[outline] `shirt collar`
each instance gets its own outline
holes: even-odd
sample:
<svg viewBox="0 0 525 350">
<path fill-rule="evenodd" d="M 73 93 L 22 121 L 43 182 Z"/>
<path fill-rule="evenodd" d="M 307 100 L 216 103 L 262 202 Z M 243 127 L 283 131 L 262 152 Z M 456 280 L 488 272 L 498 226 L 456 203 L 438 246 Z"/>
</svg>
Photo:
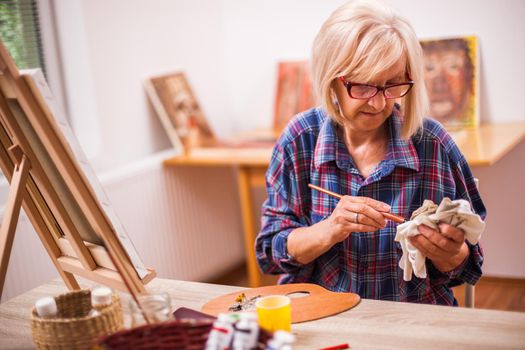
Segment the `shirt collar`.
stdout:
<svg viewBox="0 0 525 350">
<path fill-rule="evenodd" d="M 351 157 L 348 152 L 343 139 L 338 132 L 340 127 L 329 117 L 325 117 L 322 123 L 315 148 L 314 157 L 314 163 L 317 168 L 324 163 L 335 160 L 338 166 L 343 169 L 347 167 L 351 161 Z M 415 147 L 411 138 L 407 140 L 403 140 L 400 136 L 401 124 L 401 115 L 396 104 L 392 114 L 387 121 L 389 128 L 389 140 L 387 154 L 385 161 L 395 166 L 407 168 L 419 171 L 419 158 Z"/>
<path fill-rule="evenodd" d="M 339 126 L 333 120 L 325 115 L 324 121 L 323 119 L 314 152 L 314 163 L 317 168 L 324 163 L 336 160 L 336 156 L 341 154 L 340 150 L 342 146 L 346 148 L 343 140 L 339 136 L 337 132 Z"/>
<path fill-rule="evenodd" d="M 402 126 L 402 117 L 400 113 L 398 105 L 397 104 L 388 120 L 390 135 L 386 159 L 387 162 L 393 162 L 394 166 L 408 168 L 419 172 L 419 157 L 413 142 L 412 138 L 405 140 L 400 137 L 400 134 Z"/>
</svg>

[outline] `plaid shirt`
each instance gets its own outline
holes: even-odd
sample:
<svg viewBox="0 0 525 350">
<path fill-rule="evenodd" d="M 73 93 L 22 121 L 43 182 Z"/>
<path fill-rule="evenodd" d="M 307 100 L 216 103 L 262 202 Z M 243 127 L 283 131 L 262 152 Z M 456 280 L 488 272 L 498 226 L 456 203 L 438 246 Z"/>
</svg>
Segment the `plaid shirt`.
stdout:
<svg viewBox="0 0 525 350">
<path fill-rule="evenodd" d="M 310 190 L 307 185 L 311 183 L 340 194 L 370 197 L 391 205 L 391 211 L 407 218 L 428 198 L 439 204 L 444 197 L 468 199 L 476 213 L 485 218 L 486 211 L 467 162 L 452 139 L 438 122 L 429 119 L 425 120 L 422 132 L 406 141 L 399 137 L 401 122 L 397 106 L 388 121 L 390 135 L 386 157 L 365 180 L 354 164 L 341 135 L 339 128 L 320 107 L 301 113 L 291 121 L 275 146 L 266 176 L 268 199 L 264 202 L 261 230 L 256 240 L 256 252 L 259 265 L 264 273 L 282 274 L 279 283 L 295 283 L 308 282 L 318 284 L 332 291 L 354 292 L 365 298 L 451 305 L 458 305 L 449 287 L 466 282 L 474 285 L 480 277 L 483 254 L 480 245 L 469 245 L 470 257 L 453 271 L 442 273 L 427 259 L 428 278 L 422 280 L 414 276 L 410 282 L 403 281 L 403 273 L 398 264 L 402 254 L 400 244 L 394 241 L 397 224 L 389 220 L 386 227 L 373 232 L 355 232 L 308 264 L 300 264 L 287 253 L 287 237 L 294 229 L 311 225 L 329 217 L 337 204 L 337 200 L 317 191 Z"/>
</svg>

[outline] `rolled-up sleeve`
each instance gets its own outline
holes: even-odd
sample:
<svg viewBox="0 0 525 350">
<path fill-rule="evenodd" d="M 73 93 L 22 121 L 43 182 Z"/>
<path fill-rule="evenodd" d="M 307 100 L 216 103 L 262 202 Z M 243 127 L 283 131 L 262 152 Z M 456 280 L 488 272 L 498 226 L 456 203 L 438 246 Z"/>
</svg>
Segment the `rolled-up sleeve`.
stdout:
<svg viewBox="0 0 525 350">
<path fill-rule="evenodd" d="M 464 199 L 469 201 L 475 213 L 485 220 L 487 214 L 486 209 L 481 199 L 478 187 L 465 158 L 461 156 L 457 164 L 454 168 L 454 175 L 456 187 L 456 195 L 457 199 Z M 452 287 L 463 283 L 474 284 L 479 280 L 482 274 L 482 266 L 484 258 L 482 248 L 479 244 L 471 244 L 467 242 L 469 249 L 469 256 L 467 260 L 457 268 L 446 275 L 450 279 L 448 284 Z"/>
<path fill-rule="evenodd" d="M 289 274 L 298 277 L 302 275 L 307 276 L 311 271 L 309 265 L 303 265 L 294 260 L 288 253 L 287 246 L 288 235 L 295 229 L 301 227 L 310 226 L 307 211 L 309 201 L 308 196 L 309 191 L 306 185 L 308 181 L 308 172 L 297 156 L 296 145 L 290 144 L 284 147 L 279 143 L 275 146 L 266 176 L 267 198 L 263 205 L 262 211 L 261 230 L 256 240 L 255 248 L 258 264 L 263 272 L 269 274 Z"/>
</svg>

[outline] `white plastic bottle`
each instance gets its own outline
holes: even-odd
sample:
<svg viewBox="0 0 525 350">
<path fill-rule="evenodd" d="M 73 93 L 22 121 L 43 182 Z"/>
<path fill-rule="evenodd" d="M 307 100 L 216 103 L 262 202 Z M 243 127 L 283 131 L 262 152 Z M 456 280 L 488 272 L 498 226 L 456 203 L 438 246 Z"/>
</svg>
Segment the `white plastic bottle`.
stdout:
<svg viewBox="0 0 525 350">
<path fill-rule="evenodd" d="M 94 289 L 93 289 L 91 293 L 91 301 L 92 307 L 98 310 L 108 306 L 112 303 L 112 294 L 113 294 L 111 289 L 106 287 L 98 287 Z"/>
<path fill-rule="evenodd" d="M 229 349 L 232 341 L 234 329 L 233 323 L 237 320 L 234 317 L 228 314 L 219 314 L 218 319 L 214 323 L 212 328 L 209 334 L 205 349 L 208 350 L 218 350 Z"/>
<path fill-rule="evenodd" d="M 89 316 L 96 316 L 100 315 L 100 311 L 107 306 L 111 305 L 112 301 L 112 292 L 110 288 L 104 287 L 98 287 L 93 289 L 91 293 L 91 301 L 92 309 L 89 314 Z"/>
<path fill-rule="evenodd" d="M 259 330 L 257 314 L 248 312 L 239 314 L 240 319 L 235 326 L 234 337 L 232 347 L 233 350 L 248 350 L 257 348 L 259 334 Z"/>
<path fill-rule="evenodd" d="M 58 312 L 57 305 L 55 300 L 53 297 L 47 296 L 49 297 L 44 297 L 37 300 L 35 304 L 35 308 L 37 313 L 39 317 L 45 318 L 49 318 L 56 317 L 56 316 Z"/>
</svg>

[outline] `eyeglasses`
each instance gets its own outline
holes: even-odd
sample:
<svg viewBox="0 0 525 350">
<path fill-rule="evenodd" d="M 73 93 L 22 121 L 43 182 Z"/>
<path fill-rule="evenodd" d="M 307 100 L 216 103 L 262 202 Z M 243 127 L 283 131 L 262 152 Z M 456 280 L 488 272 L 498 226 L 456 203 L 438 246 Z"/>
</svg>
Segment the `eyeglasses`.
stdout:
<svg viewBox="0 0 525 350">
<path fill-rule="evenodd" d="M 383 86 L 379 86 L 367 84 L 354 83 L 347 81 L 343 76 L 339 77 L 345 86 L 350 97 L 356 99 L 370 99 L 377 95 L 378 91 L 382 91 L 385 99 L 390 99 L 399 98 L 405 96 L 410 90 L 414 84 L 414 81 L 410 80 L 406 82 L 391 84 Z"/>
</svg>

